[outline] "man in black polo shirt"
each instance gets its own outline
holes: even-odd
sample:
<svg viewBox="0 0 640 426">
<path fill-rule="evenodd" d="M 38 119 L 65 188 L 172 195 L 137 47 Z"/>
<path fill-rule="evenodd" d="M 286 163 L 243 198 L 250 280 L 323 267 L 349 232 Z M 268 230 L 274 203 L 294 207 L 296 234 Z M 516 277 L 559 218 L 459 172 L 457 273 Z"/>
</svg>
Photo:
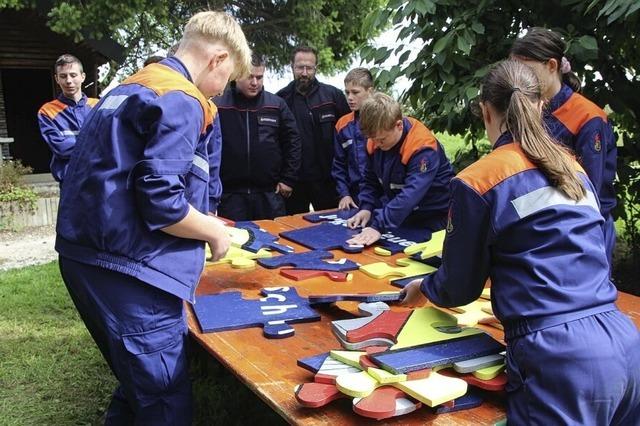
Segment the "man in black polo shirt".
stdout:
<svg viewBox="0 0 640 426">
<path fill-rule="evenodd" d="M 221 178 L 223 191 L 218 211 L 218 215 L 235 221 L 269 219 L 286 214 L 284 200 L 299 190 L 294 188 L 297 182 L 301 156 L 300 140 L 294 118 L 286 103 L 279 97 L 262 89 L 265 66 L 263 58 L 253 54 L 251 73 L 247 78 L 239 79 L 227 89 L 222 96 L 214 99 L 218 109 L 222 131 L 222 143 Z"/>
<path fill-rule="evenodd" d="M 315 211 L 337 207 L 336 183 L 331 176 L 331 168 L 334 150 L 333 140 L 335 124 L 340 117 L 350 112 L 345 96 L 338 88 L 316 81 L 317 56 L 315 49 L 305 46 L 300 46 L 293 50 L 292 65 L 294 80 L 276 94 L 283 98 L 295 116 L 302 143 L 302 165 L 300 171 L 299 182 L 294 193 L 286 200 L 287 214 L 294 214 L 308 211 L 310 203 Z"/>
</svg>

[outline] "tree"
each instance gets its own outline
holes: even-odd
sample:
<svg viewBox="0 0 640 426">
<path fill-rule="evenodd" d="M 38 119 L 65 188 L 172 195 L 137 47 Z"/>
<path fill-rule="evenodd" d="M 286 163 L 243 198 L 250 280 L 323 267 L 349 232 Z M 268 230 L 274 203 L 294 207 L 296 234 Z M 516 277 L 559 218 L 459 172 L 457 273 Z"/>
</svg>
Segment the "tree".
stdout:
<svg viewBox="0 0 640 426">
<path fill-rule="evenodd" d="M 190 16 L 199 11 L 208 9 L 223 10 L 232 15 L 240 22 L 249 41 L 255 50 L 264 54 L 272 68 L 277 68 L 288 64 L 290 51 L 296 44 L 309 44 L 319 50 L 319 66 L 322 71 L 329 72 L 347 67 L 356 48 L 379 31 L 376 27 L 363 32 L 354 22 L 361 22 L 367 14 L 381 6 L 383 0 L 364 0 L 357 2 L 346 0 L 280 0 L 184 1 L 126 0 L 122 1 L 100 0 L 52 0 L 35 2 L 31 0 L 0 0 L 0 8 L 14 8 L 35 7 L 47 17 L 49 27 L 55 32 L 74 37 L 77 42 L 87 37 L 99 39 L 107 35 L 125 47 L 126 61 L 123 65 L 126 73 L 135 70 L 144 59 L 159 48 L 167 48 L 180 39 L 182 28 Z"/>
<path fill-rule="evenodd" d="M 638 177 L 640 152 L 640 80 L 636 77 L 640 63 L 640 41 L 634 28 L 639 28 L 640 4 L 637 0 L 560 0 L 555 2 L 519 0 L 481 0 L 474 2 L 463 0 L 389 0 L 383 8 L 369 14 L 366 24 L 377 28 L 388 23 L 399 29 L 398 43 L 395 49 L 364 47 L 361 53 L 364 59 L 380 65 L 392 54 L 399 55 L 399 63 L 390 69 L 377 69 L 377 83 L 388 87 L 402 74 L 413 82 L 402 99 L 435 130 L 466 136 L 472 148 L 483 133 L 481 121 L 472 116 L 469 105 L 478 95 L 481 80 L 491 65 L 505 58 L 513 41 L 528 27 L 539 26 L 551 28 L 563 34 L 568 44 L 567 57 L 571 59 L 572 68 L 584 82 L 583 93 L 598 104 L 609 108 L 618 133 L 618 176 L 619 216 L 625 219 L 626 237 L 636 255 L 636 264 L 640 263 L 640 181 Z M 407 61 L 410 53 L 403 41 L 422 40 L 423 46 L 414 61 Z"/>
</svg>

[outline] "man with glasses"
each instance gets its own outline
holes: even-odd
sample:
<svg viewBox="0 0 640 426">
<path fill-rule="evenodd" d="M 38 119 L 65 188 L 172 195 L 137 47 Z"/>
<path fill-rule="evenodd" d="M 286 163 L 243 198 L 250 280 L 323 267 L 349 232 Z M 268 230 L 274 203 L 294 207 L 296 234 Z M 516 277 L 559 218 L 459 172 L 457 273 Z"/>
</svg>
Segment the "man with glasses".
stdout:
<svg viewBox="0 0 640 426">
<path fill-rule="evenodd" d="M 308 212 L 310 203 L 315 211 L 337 207 L 336 185 L 331 176 L 331 167 L 333 159 L 333 140 L 335 123 L 342 116 L 350 112 L 345 96 L 338 88 L 320 82 L 315 78 L 317 63 L 317 54 L 314 48 L 306 46 L 299 46 L 294 49 L 292 56 L 292 68 L 294 80 L 276 94 L 284 99 L 295 116 L 302 143 L 302 160 L 297 188 L 286 201 L 287 213 L 292 214 Z"/>
</svg>

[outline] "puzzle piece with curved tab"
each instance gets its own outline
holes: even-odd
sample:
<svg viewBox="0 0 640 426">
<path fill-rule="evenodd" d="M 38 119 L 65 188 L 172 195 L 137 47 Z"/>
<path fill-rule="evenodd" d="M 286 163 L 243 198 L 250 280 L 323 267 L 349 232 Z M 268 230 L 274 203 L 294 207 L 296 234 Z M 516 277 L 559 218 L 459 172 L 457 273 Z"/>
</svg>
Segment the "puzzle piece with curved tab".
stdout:
<svg viewBox="0 0 640 426">
<path fill-rule="evenodd" d="M 292 323 L 316 321 L 320 320 L 320 315 L 309 306 L 307 299 L 300 297 L 294 288 L 284 287 L 271 287 L 261 289 L 262 298 L 254 300 L 243 299 L 241 292 L 228 292 L 211 295 L 196 296 L 196 302 L 192 307 L 203 332 L 213 332 L 262 326 L 265 338 L 283 338 L 293 336 L 295 331 L 289 324 Z"/>
<path fill-rule="evenodd" d="M 397 266 L 391 266 L 385 262 L 378 262 L 361 266 L 360 270 L 364 273 L 373 278 L 380 279 L 390 277 L 401 277 L 405 278 L 428 274 L 436 271 L 436 268 L 421 262 L 407 258 L 401 258 L 396 261 Z"/>
<path fill-rule="evenodd" d="M 431 234 L 431 240 L 415 244 L 405 248 L 403 252 L 409 256 L 416 255 L 421 259 L 427 259 L 431 257 L 442 255 L 444 241 L 446 234 L 445 229 Z"/>
<path fill-rule="evenodd" d="M 268 258 L 273 255 L 270 251 L 262 249 L 255 253 L 231 245 L 225 256 L 216 262 L 210 262 L 212 265 L 229 263 L 232 268 L 240 268 L 242 269 L 255 267 L 256 264 L 255 259 Z M 210 249 L 208 245 L 206 245 L 205 253 L 207 259 L 210 259 L 211 255 Z"/>
<path fill-rule="evenodd" d="M 325 261 L 333 258 L 333 254 L 327 251 L 316 250 L 299 253 L 286 254 L 269 258 L 258 259 L 258 263 L 263 267 L 272 269 L 284 266 L 292 266 L 296 269 L 336 271 L 344 272 L 358 269 L 359 265 L 354 261 L 344 258 L 332 261 Z"/>
</svg>

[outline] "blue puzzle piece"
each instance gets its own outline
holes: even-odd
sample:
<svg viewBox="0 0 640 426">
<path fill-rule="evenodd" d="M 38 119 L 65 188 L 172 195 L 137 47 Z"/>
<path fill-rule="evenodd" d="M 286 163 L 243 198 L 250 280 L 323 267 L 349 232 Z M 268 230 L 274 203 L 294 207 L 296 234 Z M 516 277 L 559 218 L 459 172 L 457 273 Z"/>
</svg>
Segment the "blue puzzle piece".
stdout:
<svg viewBox="0 0 640 426">
<path fill-rule="evenodd" d="M 440 414 L 453 412 L 465 410 L 474 408 L 480 406 L 483 402 L 483 398 L 477 394 L 472 391 L 468 391 L 464 396 L 457 398 L 453 400 L 454 406 L 452 407 L 448 407 L 445 405 L 439 405 L 431 408 L 436 414 Z"/>
<path fill-rule="evenodd" d="M 344 210 L 335 210 L 327 212 L 322 213 L 311 213 L 303 216 L 304 219 L 310 222 L 315 223 L 326 221 L 332 221 L 338 219 L 346 220 L 358 213 L 359 209 L 355 208 L 352 208 Z"/>
<path fill-rule="evenodd" d="M 246 229 L 250 237 L 249 242 L 243 244 L 241 248 L 254 253 L 257 253 L 260 249 L 265 248 L 275 250 L 282 253 L 293 253 L 294 249 L 290 246 L 277 243 L 278 237 L 260 228 L 254 222 L 236 222 L 235 227 L 241 229 Z"/>
<path fill-rule="evenodd" d="M 229 292 L 212 295 L 198 296 L 193 306 L 193 310 L 203 332 L 212 332 L 262 326 L 265 337 L 270 338 L 282 338 L 294 335 L 294 330 L 288 323 L 317 321 L 321 318 L 309 305 L 307 299 L 299 296 L 294 288 L 283 287 L 262 288 L 261 293 L 264 297 L 254 300 L 243 299 L 240 292 Z"/>
<path fill-rule="evenodd" d="M 258 259 L 258 263 L 263 267 L 272 269 L 290 265 L 297 269 L 335 271 L 344 272 L 358 269 L 359 265 L 348 259 L 343 259 L 333 262 L 326 262 L 322 259 L 329 259 L 333 258 L 333 254 L 326 251 L 311 251 L 307 252 L 288 254 L 267 258 Z"/>
<path fill-rule="evenodd" d="M 480 333 L 474 335 L 402 349 L 387 351 L 369 356 L 372 361 L 386 370 L 395 374 L 405 373 L 439 366 L 501 352 L 506 349 L 503 345 L 486 333 Z"/>
<path fill-rule="evenodd" d="M 280 236 L 305 246 L 314 250 L 329 250 L 340 249 L 348 253 L 356 253 L 360 252 L 364 249 L 364 245 L 357 245 L 351 246 L 345 242 L 358 234 L 361 230 L 347 228 L 346 226 L 338 225 L 329 222 L 325 222 L 318 225 L 289 231 L 281 232 Z"/>
<path fill-rule="evenodd" d="M 329 358 L 329 353 L 325 352 L 311 357 L 303 358 L 297 360 L 297 365 L 315 374 L 320 370 L 320 368 L 325 361 L 328 356 Z"/>
<path fill-rule="evenodd" d="M 363 303 L 386 302 L 398 302 L 404 297 L 398 292 L 394 293 L 370 294 L 345 294 L 323 295 L 311 295 L 308 299 L 310 305 L 334 303 L 340 301 L 355 301 Z"/>
</svg>

